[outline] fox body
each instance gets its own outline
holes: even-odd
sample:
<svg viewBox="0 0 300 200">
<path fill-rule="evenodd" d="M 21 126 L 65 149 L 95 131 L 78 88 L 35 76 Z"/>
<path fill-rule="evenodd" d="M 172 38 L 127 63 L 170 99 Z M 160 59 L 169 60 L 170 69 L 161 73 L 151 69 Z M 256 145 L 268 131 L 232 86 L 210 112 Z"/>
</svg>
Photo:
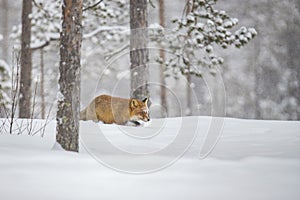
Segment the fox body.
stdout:
<svg viewBox="0 0 300 200">
<path fill-rule="evenodd" d="M 122 125 L 128 124 L 126 123 L 131 122 L 137 125 L 139 124 L 139 121 L 146 121 L 144 122 L 150 121 L 149 114 L 149 110 L 147 105 L 148 99 L 147 97 L 142 101 L 133 98 L 129 99 L 114 97 L 107 95 L 100 95 L 93 100 L 85 109 L 80 112 L 80 120 L 86 120 L 101 121 L 108 124 L 114 123 Z"/>
</svg>

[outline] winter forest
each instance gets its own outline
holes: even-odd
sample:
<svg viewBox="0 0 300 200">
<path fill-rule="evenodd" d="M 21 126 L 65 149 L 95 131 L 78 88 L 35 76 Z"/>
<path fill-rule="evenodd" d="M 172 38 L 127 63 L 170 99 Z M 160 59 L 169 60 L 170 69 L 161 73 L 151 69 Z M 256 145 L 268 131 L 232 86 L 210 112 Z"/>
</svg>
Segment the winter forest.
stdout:
<svg viewBox="0 0 300 200">
<path fill-rule="evenodd" d="M 147 75 L 149 95 L 152 102 L 152 117 L 158 118 L 167 116 L 171 117 L 191 115 L 199 115 L 206 116 L 212 114 L 212 97 L 221 102 L 225 97 L 226 111 L 226 116 L 231 117 L 255 119 L 300 120 L 300 99 L 299 82 L 300 78 L 298 53 L 300 48 L 299 43 L 300 27 L 299 2 L 292 0 L 282 2 L 275 0 L 245 1 L 241 2 L 234 0 L 213 2 L 213 11 L 208 11 L 203 8 L 197 10 L 199 17 L 192 12 L 192 6 L 184 1 L 171 1 L 165 0 L 162 5 L 159 1 L 149 1 L 147 7 L 148 39 L 147 43 L 149 58 L 147 66 L 149 71 Z M 81 86 L 80 107 L 84 107 L 96 96 L 103 93 L 126 97 L 130 97 L 130 19 L 129 2 L 121 0 L 103 1 L 89 0 L 83 1 L 82 28 L 81 69 Z M 42 1 L 36 0 L 32 2 L 30 49 L 31 80 L 30 89 L 25 89 L 26 93 L 31 93 L 30 104 L 34 109 L 32 114 L 34 118 L 55 117 L 58 88 L 59 66 L 59 34 L 61 30 L 61 1 Z M 10 109 L 12 100 L 17 68 L 20 66 L 21 36 L 22 28 L 21 24 L 22 2 L 2 0 L 1 5 L 0 48 L 1 62 L 1 116 L 6 117 L 2 109 Z M 210 24 L 219 23 L 216 27 L 224 30 L 208 31 L 204 34 L 215 34 L 212 39 L 207 39 L 205 35 L 198 31 L 192 31 L 190 27 L 208 29 Z M 217 11 L 219 18 L 208 19 L 200 14 Z M 214 75 L 216 71 L 221 76 L 224 86 L 220 87 Z M 190 39 L 182 38 L 176 39 L 180 34 Z M 183 52 L 182 58 L 178 59 L 179 51 Z"/>
<path fill-rule="evenodd" d="M 0 199 L 62 199 L 83 200 L 114 199 L 147 200 L 160 199 L 164 200 L 235 199 L 285 199 L 300 200 L 300 56 L 300 0 L 74 0 L 23 0 L 18 1 L 0 0 Z"/>
</svg>

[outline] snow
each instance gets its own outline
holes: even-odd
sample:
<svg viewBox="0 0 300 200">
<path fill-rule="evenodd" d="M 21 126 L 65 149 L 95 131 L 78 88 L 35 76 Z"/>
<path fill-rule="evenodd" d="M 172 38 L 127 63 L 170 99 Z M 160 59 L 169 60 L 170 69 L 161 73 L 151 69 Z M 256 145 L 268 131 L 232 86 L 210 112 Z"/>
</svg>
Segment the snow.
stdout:
<svg viewBox="0 0 300 200">
<path fill-rule="evenodd" d="M 151 29 L 159 29 L 159 30 L 164 28 L 158 23 L 153 23 L 151 24 L 150 24 L 148 28 Z"/>
<path fill-rule="evenodd" d="M 118 80 L 125 79 L 123 78 L 128 79 L 130 78 L 130 71 L 128 70 L 124 70 L 120 72 L 119 72 L 116 77 L 117 77 Z"/>
<path fill-rule="evenodd" d="M 51 121 L 45 128 L 44 134 L 40 133 L 27 135 L 24 131 L 20 136 L 17 127 L 12 135 L 6 133 L 3 124 L 7 124 L 8 120 L 1 119 L 0 150 L 0 199 L 51 199 L 70 199 L 75 200 L 90 199 L 146 199 L 172 199 L 176 200 L 187 199 L 191 200 L 208 199 L 296 199 L 300 198 L 300 121 L 262 121 L 225 118 L 221 120 L 222 132 L 215 132 L 219 139 L 217 144 L 206 158 L 200 159 L 200 153 L 204 151 L 203 144 L 213 144 L 208 140 L 213 138 L 205 137 L 206 133 L 216 127 L 210 127 L 213 121 L 222 118 L 200 117 L 184 117 L 182 118 L 153 119 L 147 127 L 129 127 L 90 122 L 81 122 L 80 126 L 81 140 L 80 153 L 68 152 L 62 150 L 59 145 L 55 143 L 55 121 Z M 25 126 L 31 120 L 16 120 L 16 127 Z M 43 128 L 43 120 L 34 120 L 34 129 Z"/>
<path fill-rule="evenodd" d="M 65 97 L 59 90 L 57 93 L 57 95 L 56 100 L 61 102 L 64 101 Z"/>
</svg>

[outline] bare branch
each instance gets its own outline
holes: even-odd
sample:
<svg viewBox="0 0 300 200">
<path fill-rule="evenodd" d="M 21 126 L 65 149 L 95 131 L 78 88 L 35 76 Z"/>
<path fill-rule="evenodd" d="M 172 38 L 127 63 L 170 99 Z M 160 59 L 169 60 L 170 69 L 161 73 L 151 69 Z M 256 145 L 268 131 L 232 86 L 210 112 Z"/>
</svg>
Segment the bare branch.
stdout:
<svg viewBox="0 0 300 200">
<path fill-rule="evenodd" d="M 47 10 L 43 7 L 41 3 L 39 4 L 34 0 L 32 0 L 34 6 L 38 8 L 39 10 L 44 12 L 49 18 L 51 15 L 48 10 Z"/>
<path fill-rule="evenodd" d="M 154 8 L 156 8 L 156 7 L 152 0 L 149 0 L 149 4 Z"/>
<path fill-rule="evenodd" d="M 93 5 L 89 6 L 85 8 L 83 8 L 83 12 L 87 10 L 91 9 L 97 6 L 102 2 L 104 1 L 102 0 L 99 1 Z"/>
<path fill-rule="evenodd" d="M 16 73 L 16 78 L 14 75 L 14 60 L 13 63 L 13 67 L 11 76 L 12 82 L 11 81 L 12 87 L 11 92 L 13 93 L 11 94 L 12 98 L 11 112 L 10 119 L 10 127 L 9 133 L 12 134 L 13 130 L 12 131 L 15 116 L 16 110 L 19 100 L 19 82 L 20 64 L 20 53 L 17 53 L 15 56 L 17 57 L 12 59 L 16 59 L 16 68 L 17 66 Z"/>
<path fill-rule="evenodd" d="M 42 49 L 50 44 L 50 41 L 46 41 L 46 42 L 39 45 L 40 46 L 31 47 L 32 52 L 33 51 L 37 50 Z"/>
<path fill-rule="evenodd" d="M 41 49 L 51 44 L 49 43 L 52 41 L 58 41 L 60 38 L 59 34 L 55 35 L 53 33 L 54 37 L 51 37 L 49 40 L 34 46 L 31 46 L 30 50 L 31 49 L 33 51 Z"/>
<path fill-rule="evenodd" d="M 38 84 L 36 81 L 35 87 L 33 99 L 32 112 L 31 111 L 30 122 L 29 127 L 27 127 L 28 129 L 28 134 L 29 136 L 32 132 L 33 128 L 33 120 L 35 108 L 36 102 L 37 88 Z"/>
<path fill-rule="evenodd" d="M 119 49 L 106 55 L 104 56 L 106 57 L 104 57 L 106 61 L 107 61 L 124 50 L 128 48 L 129 48 L 129 44 L 127 44 L 125 45 Z"/>
<path fill-rule="evenodd" d="M 124 31 L 128 29 L 127 27 L 123 26 L 102 26 L 90 32 L 83 35 L 83 39 L 87 39 L 92 37 L 101 32 L 115 30 L 119 30 Z M 56 37 L 55 33 L 49 40 L 34 46 L 31 46 L 30 50 L 31 49 L 33 51 L 41 49 L 49 45 L 50 45 L 51 41 L 59 41 L 60 37 L 58 34 Z"/>
</svg>

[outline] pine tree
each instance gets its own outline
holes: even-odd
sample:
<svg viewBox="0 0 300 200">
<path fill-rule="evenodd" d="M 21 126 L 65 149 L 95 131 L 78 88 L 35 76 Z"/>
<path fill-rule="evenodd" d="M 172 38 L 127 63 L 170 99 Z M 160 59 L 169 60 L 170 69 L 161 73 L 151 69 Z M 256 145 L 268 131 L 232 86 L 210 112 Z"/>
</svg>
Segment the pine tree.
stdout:
<svg viewBox="0 0 300 200">
<path fill-rule="evenodd" d="M 164 50 L 162 46 L 160 50 L 160 60 L 162 61 L 160 64 L 160 82 L 161 86 L 160 88 L 161 106 L 165 109 L 161 109 L 162 118 L 164 115 L 168 116 L 168 108 L 167 101 L 166 86 L 166 82 L 164 73 L 165 69 L 164 63 L 166 58 L 165 52 L 165 48 Z M 165 4 L 164 0 L 159 0 L 159 20 L 160 26 L 164 28 L 165 26 Z"/>
<path fill-rule="evenodd" d="M 2 57 L 7 63 L 9 59 L 9 39 L 8 41 L 9 35 L 8 24 L 9 14 L 8 10 L 9 6 L 9 1 L 7 0 L 2 0 L 1 8 L 2 24 L 3 32 L 3 36 L 4 40 L 2 41 L 3 43 L 2 47 L 2 51 L 3 57 Z"/>
<path fill-rule="evenodd" d="M 148 21 L 147 0 L 130 0 L 130 28 L 131 32 L 130 37 L 130 58 L 131 64 L 130 68 L 131 78 L 131 97 L 139 99 L 142 99 L 149 96 L 148 84 L 149 74 L 148 62 L 149 60 L 149 52 L 147 48 L 148 38 Z"/>
<path fill-rule="evenodd" d="M 229 46 L 233 45 L 238 48 L 245 45 L 257 34 L 254 28 L 250 28 L 242 27 L 233 33 L 229 30 L 238 24 L 238 19 L 229 17 L 229 16 L 224 10 L 218 10 L 214 8 L 217 0 L 188 0 L 184 10 L 186 14 L 179 18 L 172 21 L 177 25 L 172 34 L 167 37 L 168 44 L 167 46 L 172 52 L 172 56 L 165 63 L 168 68 L 173 71 L 175 75 L 179 73 L 195 75 L 200 77 L 202 76 L 202 72 L 201 68 L 208 70 L 213 74 L 215 73 L 215 67 L 223 63 L 224 59 L 214 54 L 214 46 L 219 46 L 225 49 Z"/>
<path fill-rule="evenodd" d="M 82 0 L 64 0 L 62 8 L 63 17 L 62 30 L 60 38 L 61 42 L 60 51 L 60 64 L 59 68 L 60 74 L 59 80 L 60 92 L 60 97 L 58 100 L 57 123 L 57 133 L 56 140 L 65 150 L 78 151 L 79 149 L 78 143 L 79 133 L 79 123 L 80 101 L 80 55 L 82 39 Z"/>
<path fill-rule="evenodd" d="M 31 113 L 31 84 L 32 62 L 32 58 L 30 46 L 31 38 L 31 17 L 30 17 L 32 10 L 32 2 L 27 0 L 23 0 L 22 11 L 22 24 L 21 47 L 21 65 L 20 86 L 19 109 L 19 117 L 22 118 L 29 118 Z"/>
</svg>

